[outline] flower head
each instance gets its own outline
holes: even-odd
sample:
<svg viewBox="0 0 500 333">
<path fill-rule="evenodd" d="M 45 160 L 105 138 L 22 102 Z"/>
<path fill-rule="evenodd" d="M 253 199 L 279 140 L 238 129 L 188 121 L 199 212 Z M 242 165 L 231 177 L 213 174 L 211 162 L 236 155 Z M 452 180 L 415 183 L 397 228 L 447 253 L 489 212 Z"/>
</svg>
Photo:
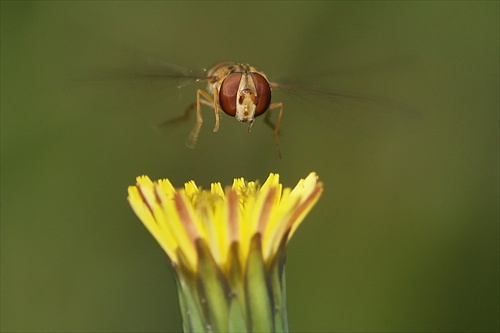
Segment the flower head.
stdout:
<svg viewBox="0 0 500 333">
<path fill-rule="evenodd" d="M 284 295 L 283 272 L 285 247 L 299 225 L 322 193 L 323 188 L 314 172 L 298 182 L 294 189 L 282 188 L 277 174 L 271 174 L 261 187 L 255 182 L 247 182 L 242 178 L 235 179 L 232 185 L 224 188 L 218 183 L 211 184 L 210 190 L 202 190 L 192 181 L 186 182 L 183 189 L 175 189 L 167 178 L 153 182 L 146 176 L 137 177 L 137 185 L 128 187 L 129 201 L 134 211 L 170 258 L 177 274 L 181 304 L 186 312 L 184 316 L 185 330 L 231 330 L 233 324 L 246 330 L 257 330 L 286 331 L 286 312 L 284 308 Z"/>
</svg>

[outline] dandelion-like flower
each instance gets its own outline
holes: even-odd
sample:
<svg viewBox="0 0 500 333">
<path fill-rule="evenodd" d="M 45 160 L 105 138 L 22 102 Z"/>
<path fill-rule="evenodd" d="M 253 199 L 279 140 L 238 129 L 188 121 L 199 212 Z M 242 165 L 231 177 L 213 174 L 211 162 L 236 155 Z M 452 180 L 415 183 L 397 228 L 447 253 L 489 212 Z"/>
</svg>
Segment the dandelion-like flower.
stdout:
<svg viewBox="0 0 500 333">
<path fill-rule="evenodd" d="M 305 179 L 301 179 L 294 189 L 288 188 L 283 189 L 277 174 L 271 174 L 261 187 L 255 182 L 246 182 L 243 178 L 235 179 L 232 185 L 224 188 L 218 183 L 211 184 L 210 190 L 202 190 L 192 181 L 186 183 L 182 189 L 175 189 L 167 178 L 153 182 L 146 176 L 137 177 L 137 184 L 128 188 L 128 199 L 134 211 L 170 258 L 176 275 L 185 332 L 287 332 L 284 262 L 286 245 L 302 221 L 321 195 L 323 188 L 315 173 L 311 173 Z"/>
</svg>

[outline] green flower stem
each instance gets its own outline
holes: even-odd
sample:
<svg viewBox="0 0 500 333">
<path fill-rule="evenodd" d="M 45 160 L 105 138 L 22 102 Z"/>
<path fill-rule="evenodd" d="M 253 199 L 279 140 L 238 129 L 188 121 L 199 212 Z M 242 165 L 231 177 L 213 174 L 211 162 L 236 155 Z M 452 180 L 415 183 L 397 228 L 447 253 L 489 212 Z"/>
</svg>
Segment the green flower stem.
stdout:
<svg viewBox="0 0 500 333">
<path fill-rule="evenodd" d="M 237 256 L 233 255 L 228 274 L 224 274 L 215 262 L 203 241 L 197 241 L 197 249 L 199 256 L 199 270 L 195 275 L 176 266 L 176 272 L 179 291 L 179 300 L 182 313 L 184 332 L 288 332 L 285 298 L 284 273 L 284 257 L 276 258 L 267 268 L 262 256 L 260 235 L 256 235 L 252 238 L 251 245 L 244 272 L 241 271 Z M 236 244 L 232 253 L 237 253 Z M 279 250 L 280 255 L 284 252 Z"/>
</svg>

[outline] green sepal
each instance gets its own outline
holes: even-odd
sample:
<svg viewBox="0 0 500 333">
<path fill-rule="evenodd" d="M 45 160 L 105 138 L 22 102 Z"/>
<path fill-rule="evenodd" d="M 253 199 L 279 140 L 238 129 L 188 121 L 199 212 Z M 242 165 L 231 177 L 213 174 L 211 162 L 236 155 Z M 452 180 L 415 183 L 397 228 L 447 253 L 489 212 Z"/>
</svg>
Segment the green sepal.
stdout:
<svg viewBox="0 0 500 333">
<path fill-rule="evenodd" d="M 198 289 L 200 293 L 202 305 L 205 311 L 208 326 L 207 329 L 214 332 L 225 332 L 229 331 L 229 310 L 228 297 L 230 292 L 225 278 L 212 256 L 206 243 L 203 239 L 199 239 L 195 242 L 198 255 L 198 270 L 197 274 L 198 280 Z"/>
<path fill-rule="evenodd" d="M 207 326 L 205 317 L 196 285 L 196 277 L 193 272 L 191 272 L 183 268 L 187 267 L 187 260 L 181 251 L 177 251 L 177 255 L 179 259 L 180 264 L 173 267 L 176 273 L 176 280 L 178 288 L 178 293 L 183 323 L 183 328 L 184 332 L 206 332 Z"/>
<path fill-rule="evenodd" d="M 179 298 L 183 321 L 184 332 L 288 332 L 286 304 L 284 263 L 286 240 L 278 247 L 278 251 L 270 261 L 264 262 L 261 246 L 261 235 L 256 235 L 251 240 L 250 249 L 243 268 L 241 264 L 239 254 L 239 244 L 236 242 L 231 245 L 226 266 L 222 268 L 215 262 L 204 240 L 197 240 L 196 247 L 198 254 L 198 263 L 196 272 L 189 271 L 186 259 L 182 253 L 178 252 L 179 264 L 174 266 L 179 293 Z"/>
<path fill-rule="evenodd" d="M 239 332 L 244 333 L 248 332 L 248 328 L 247 324 L 242 307 L 242 304 L 238 301 L 236 297 L 230 298 L 229 313 L 229 332 Z"/>
<path fill-rule="evenodd" d="M 274 306 L 274 332 L 288 332 L 287 308 L 286 305 L 285 257 L 286 242 L 286 238 L 283 238 L 283 240 L 279 247 L 277 252 L 271 263 L 270 270 L 271 289 L 273 294 Z"/>
<path fill-rule="evenodd" d="M 183 322 L 183 328 L 184 332 L 205 332 L 206 326 L 203 321 L 203 316 L 196 301 L 198 298 L 190 291 L 196 290 L 196 288 L 189 287 L 187 283 L 180 276 L 177 280 L 179 299 Z"/>
<path fill-rule="evenodd" d="M 230 302 L 229 309 L 230 312 L 229 317 L 229 324 L 230 332 L 248 332 L 249 326 L 247 320 L 245 298 L 245 289 L 242 269 L 239 258 L 239 244 L 235 242 L 231 244 L 228 257 L 229 267 L 228 277 L 229 285 L 231 289 L 229 301 Z"/>
<path fill-rule="evenodd" d="M 247 309 L 247 313 L 251 332 L 274 332 L 273 301 L 272 293 L 270 290 L 270 283 L 263 258 L 262 253 L 261 238 L 258 233 L 252 238 L 249 251 L 246 265 L 245 284 L 245 289 Z"/>
</svg>

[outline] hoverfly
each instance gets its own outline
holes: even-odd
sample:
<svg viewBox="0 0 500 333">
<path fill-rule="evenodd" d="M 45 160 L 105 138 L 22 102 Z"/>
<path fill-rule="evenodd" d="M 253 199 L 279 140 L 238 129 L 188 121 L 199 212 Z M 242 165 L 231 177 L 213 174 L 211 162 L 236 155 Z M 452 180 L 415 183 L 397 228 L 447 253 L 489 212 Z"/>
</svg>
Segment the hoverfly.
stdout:
<svg viewBox="0 0 500 333">
<path fill-rule="evenodd" d="M 137 71 L 129 70 L 114 72 L 107 71 L 112 77 L 136 79 L 158 80 L 177 80 L 179 88 L 194 82 L 207 82 L 207 89 L 197 89 L 195 101 L 188 106 L 183 115 L 163 122 L 161 126 L 174 124 L 189 119 L 192 112 L 196 109 L 196 121 L 186 141 L 186 145 L 190 148 L 195 148 L 203 122 L 201 105 L 206 106 L 214 110 L 215 120 L 214 132 L 219 131 L 221 111 L 243 123 L 247 123 L 247 129 L 249 133 L 256 118 L 265 114 L 264 122 L 273 129 L 273 138 L 278 156 L 281 157 L 279 137 L 278 137 L 283 110 L 283 102 L 271 102 L 273 89 L 285 90 L 292 93 L 311 94 L 316 98 L 321 96 L 333 100 L 343 99 L 377 106 L 382 109 L 402 111 L 406 113 L 415 114 L 414 110 L 401 103 L 380 97 L 362 95 L 355 93 L 336 91 L 321 91 L 300 87 L 288 86 L 269 80 L 265 74 L 249 64 L 234 62 L 221 62 L 217 63 L 203 73 L 196 74 L 191 71 L 172 64 L 150 60 Z M 272 123 L 270 115 L 273 110 L 278 110 L 276 121 Z"/>
<path fill-rule="evenodd" d="M 274 128 L 273 133 L 274 143 L 281 158 L 279 144 L 278 133 L 283 111 L 283 103 L 271 103 L 272 88 L 277 87 L 277 83 L 269 81 L 264 73 L 259 71 L 254 67 L 248 64 L 232 62 L 220 62 L 211 67 L 207 72 L 207 78 L 197 78 L 196 81 L 206 81 L 208 85 L 206 90 L 197 89 L 196 100 L 186 111 L 186 115 L 166 121 L 170 123 L 187 118 L 192 108 L 196 107 L 196 122 L 186 142 L 187 146 L 191 148 L 195 147 L 203 121 L 201 105 L 207 106 L 213 109 L 215 113 L 215 123 L 214 132 L 218 131 L 220 124 L 220 118 L 219 114 L 221 111 L 230 116 L 234 117 L 239 121 L 247 124 L 248 133 L 250 132 L 255 118 L 265 114 L 265 122 Z M 270 119 L 271 110 L 279 109 L 278 117 L 274 126 Z"/>
</svg>

